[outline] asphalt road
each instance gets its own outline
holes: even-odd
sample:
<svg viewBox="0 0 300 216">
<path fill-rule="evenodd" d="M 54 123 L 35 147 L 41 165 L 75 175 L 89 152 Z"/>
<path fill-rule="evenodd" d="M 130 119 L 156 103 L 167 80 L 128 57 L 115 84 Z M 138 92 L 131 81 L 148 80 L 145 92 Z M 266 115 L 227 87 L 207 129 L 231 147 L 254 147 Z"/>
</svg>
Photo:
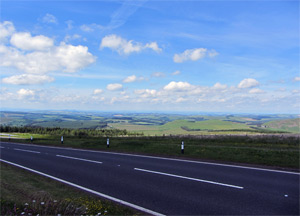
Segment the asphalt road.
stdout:
<svg viewBox="0 0 300 216">
<path fill-rule="evenodd" d="M 110 196 L 159 213 L 169 215 L 299 215 L 299 173 L 260 169 L 202 162 L 124 154 L 108 152 L 81 150 L 0 142 L 1 160 L 8 161 L 55 177 Z"/>
</svg>

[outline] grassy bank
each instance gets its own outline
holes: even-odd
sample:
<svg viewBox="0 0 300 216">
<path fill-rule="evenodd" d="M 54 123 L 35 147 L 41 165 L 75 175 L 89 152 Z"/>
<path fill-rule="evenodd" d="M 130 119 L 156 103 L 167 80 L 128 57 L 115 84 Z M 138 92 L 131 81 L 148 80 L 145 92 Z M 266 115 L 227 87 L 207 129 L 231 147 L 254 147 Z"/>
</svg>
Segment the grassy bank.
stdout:
<svg viewBox="0 0 300 216">
<path fill-rule="evenodd" d="M 39 215 L 89 215 L 136 215 L 140 213 L 128 208 L 111 202 L 78 190 L 66 185 L 19 168 L 4 163 L 0 163 L 1 173 L 1 180 L 0 184 L 1 188 L 1 195 L 0 199 L 1 203 L 1 215 Z"/>
<path fill-rule="evenodd" d="M 35 136 L 33 143 L 54 146 L 61 146 L 78 148 L 102 150 L 145 154 L 199 159 L 223 161 L 237 163 L 244 163 L 260 165 L 264 165 L 278 167 L 299 169 L 299 136 L 285 135 L 257 135 L 253 136 L 229 135 L 207 136 L 188 136 L 184 137 L 174 136 L 146 137 L 114 137 L 110 138 L 110 149 L 106 147 L 106 137 L 84 137 L 80 138 L 71 136 L 64 138 L 64 143 L 61 145 L 59 136 L 42 135 Z M 14 139 L 13 142 L 21 142 L 30 143 L 29 134 L 23 134 L 19 136 L 20 139 Z M 180 146 L 182 139 L 185 143 L 185 154 L 181 154 Z M 8 139 L 1 138 L 3 141 Z"/>
</svg>

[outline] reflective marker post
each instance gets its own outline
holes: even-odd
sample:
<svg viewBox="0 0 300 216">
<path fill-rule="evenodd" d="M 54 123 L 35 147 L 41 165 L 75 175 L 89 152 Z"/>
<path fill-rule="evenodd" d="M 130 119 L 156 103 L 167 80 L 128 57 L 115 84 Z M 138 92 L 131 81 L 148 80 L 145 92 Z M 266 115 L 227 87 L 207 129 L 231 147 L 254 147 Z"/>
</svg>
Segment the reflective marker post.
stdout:
<svg viewBox="0 0 300 216">
<path fill-rule="evenodd" d="M 31 136 L 31 144 L 33 141 L 33 136 Z"/>
<path fill-rule="evenodd" d="M 63 136 L 61 136 L 61 144 L 63 144 Z"/>
<path fill-rule="evenodd" d="M 182 141 L 181 146 L 181 153 L 184 154 L 184 141 Z"/>
<path fill-rule="evenodd" d="M 109 138 L 107 138 L 107 148 L 109 148 Z"/>
<path fill-rule="evenodd" d="M 11 135 L 9 133 L 9 142 L 11 139 Z"/>
</svg>

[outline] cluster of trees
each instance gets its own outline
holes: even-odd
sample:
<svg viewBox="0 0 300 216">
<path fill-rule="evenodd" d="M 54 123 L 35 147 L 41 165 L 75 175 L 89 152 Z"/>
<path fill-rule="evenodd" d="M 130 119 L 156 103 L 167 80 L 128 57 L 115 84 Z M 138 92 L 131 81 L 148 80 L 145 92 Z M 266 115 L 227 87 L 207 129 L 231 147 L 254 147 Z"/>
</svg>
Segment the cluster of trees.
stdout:
<svg viewBox="0 0 300 216">
<path fill-rule="evenodd" d="M 51 128 L 45 127 L 47 128 L 41 127 L 19 127 L 5 126 L 1 125 L 0 128 L 0 132 L 9 133 L 9 132 L 20 133 L 44 134 L 54 135 L 67 136 L 69 136 L 86 137 L 90 136 L 91 137 L 104 137 L 125 136 L 139 136 L 143 135 L 143 133 L 139 133 L 129 132 L 127 130 L 111 129 L 103 129 L 99 130 L 93 129 L 75 129 L 61 128 L 57 127 Z"/>
</svg>

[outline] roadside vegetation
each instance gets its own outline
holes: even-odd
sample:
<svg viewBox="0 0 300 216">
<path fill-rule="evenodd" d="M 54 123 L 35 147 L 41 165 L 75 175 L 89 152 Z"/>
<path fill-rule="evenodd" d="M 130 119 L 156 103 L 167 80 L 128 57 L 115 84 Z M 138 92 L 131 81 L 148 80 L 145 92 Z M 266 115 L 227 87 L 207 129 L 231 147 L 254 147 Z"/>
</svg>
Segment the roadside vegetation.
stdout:
<svg viewBox="0 0 300 216">
<path fill-rule="evenodd" d="M 0 184 L 1 192 L 0 202 L 1 208 L 0 214 L 3 215 L 140 215 L 141 213 L 131 209 L 100 198 L 47 178 L 13 166 L 0 162 L 1 174 L 1 180 Z"/>
</svg>

